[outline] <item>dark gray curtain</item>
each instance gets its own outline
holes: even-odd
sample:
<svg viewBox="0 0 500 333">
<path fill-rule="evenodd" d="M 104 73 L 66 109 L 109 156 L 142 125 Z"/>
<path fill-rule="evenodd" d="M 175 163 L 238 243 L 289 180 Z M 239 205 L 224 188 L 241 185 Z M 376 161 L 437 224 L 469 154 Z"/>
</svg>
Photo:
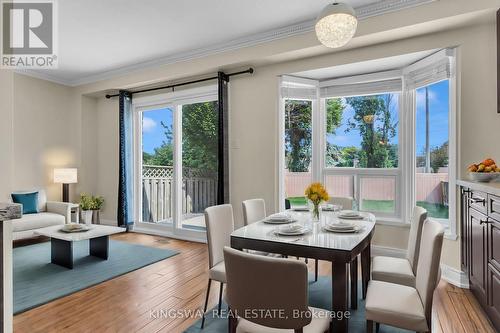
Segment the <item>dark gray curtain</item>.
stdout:
<svg viewBox="0 0 500 333">
<path fill-rule="evenodd" d="M 126 91 L 120 91 L 119 94 L 119 180 L 117 217 L 118 225 L 128 229 L 133 223 L 133 174 L 133 156 L 132 137 L 133 133 L 132 122 L 132 112 L 131 105 L 132 97 L 130 93 Z"/>
<path fill-rule="evenodd" d="M 218 72 L 218 176 L 217 199 L 217 204 L 222 204 L 229 203 L 229 154 L 228 131 L 228 112 L 229 114 L 228 94 L 229 76 L 222 72 Z"/>
</svg>

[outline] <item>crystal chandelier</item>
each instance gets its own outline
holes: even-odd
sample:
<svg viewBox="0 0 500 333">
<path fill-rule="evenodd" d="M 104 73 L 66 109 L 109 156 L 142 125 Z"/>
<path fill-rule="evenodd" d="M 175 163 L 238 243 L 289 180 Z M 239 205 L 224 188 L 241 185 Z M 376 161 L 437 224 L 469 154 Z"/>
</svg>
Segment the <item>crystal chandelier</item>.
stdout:
<svg viewBox="0 0 500 333">
<path fill-rule="evenodd" d="M 343 3 L 334 3 L 326 6 L 319 15 L 316 22 L 315 29 L 318 40 L 324 45 L 331 48 L 336 48 L 341 47 L 348 43 L 352 38 L 356 31 L 357 25 L 357 20 L 354 9 L 350 5 Z"/>
</svg>

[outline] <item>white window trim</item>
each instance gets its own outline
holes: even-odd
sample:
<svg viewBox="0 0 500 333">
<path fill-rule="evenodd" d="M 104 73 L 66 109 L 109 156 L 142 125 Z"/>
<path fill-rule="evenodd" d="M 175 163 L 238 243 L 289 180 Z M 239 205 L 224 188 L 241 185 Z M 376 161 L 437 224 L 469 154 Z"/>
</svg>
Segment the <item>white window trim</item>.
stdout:
<svg viewBox="0 0 500 333">
<path fill-rule="evenodd" d="M 217 84 L 195 88 L 160 94 L 137 97 L 133 99 L 132 107 L 133 113 L 133 126 L 134 136 L 133 140 L 134 148 L 134 191 L 135 219 L 136 223 L 133 228 L 136 231 L 150 233 L 182 239 L 197 241 L 206 241 L 206 231 L 200 230 L 182 229 L 182 200 L 178 200 L 182 197 L 182 182 L 179 182 L 177 175 L 182 174 L 182 105 L 198 103 L 218 100 L 218 91 Z M 142 167 L 142 136 L 141 115 L 144 111 L 160 109 L 161 108 L 170 108 L 173 112 L 173 130 L 174 136 L 173 140 L 174 150 L 173 154 L 174 172 L 173 187 L 174 185 L 173 212 L 173 225 L 165 224 L 160 225 L 141 221 L 142 193 L 141 173 Z"/>
<path fill-rule="evenodd" d="M 396 198 L 403 198 L 396 201 L 396 216 L 384 216 L 378 213 L 377 223 L 404 227 L 408 227 L 413 207 L 416 203 L 415 190 L 416 155 L 415 151 L 416 91 L 417 87 L 406 87 L 404 75 L 430 66 L 446 58 L 450 59 L 451 67 L 449 78 L 449 83 L 449 149 L 450 153 L 448 170 L 449 174 L 449 217 L 448 221 L 439 220 L 446 228 L 445 238 L 456 240 L 457 225 L 456 194 L 455 188 L 457 173 L 457 163 L 459 155 L 457 144 L 457 125 L 458 103 L 456 65 L 456 48 L 442 50 L 404 69 L 335 79 L 320 82 L 313 80 L 284 76 L 279 77 L 278 124 L 279 137 L 278 142 L 278 185 L 277 206 L 280 210 L 284 210 L 285 191 L 284 184 L 284 141 L 284 108 L 286 99 L 311 100 L 311 98 L 302 98 L 295 96 L 288 98 L 282 94 L 281 87 L 284 81 L 308 85 L 316 85 L 318 89 L 317 99 L 312 108 L 313 157 L 312 162 L 313 180 L 324 181 L 327 175 L 351 175 L 355 174 L 361 177 L 368 175 L 394 175 L 396 179 Z M 402 78 L 402 87 L 399 98 L 399 145 L 398 149 L 399 159 L 398 168 L 392 169 L 331 168 L 325 166 L 324 156 L 326 147 L 326 123 L 325 96 L 320 96 L 319 89 L 333 85 L 347 84 L 352 85 L 393 79 Z M 425 81 L 425 86 L 434 83 L 444 80 L 440 79 Z M 355 184 L 355 191 L 359 191 L 359 184 Z M 315 130 L 319 125 L 320 131 Z"/>
</svg>

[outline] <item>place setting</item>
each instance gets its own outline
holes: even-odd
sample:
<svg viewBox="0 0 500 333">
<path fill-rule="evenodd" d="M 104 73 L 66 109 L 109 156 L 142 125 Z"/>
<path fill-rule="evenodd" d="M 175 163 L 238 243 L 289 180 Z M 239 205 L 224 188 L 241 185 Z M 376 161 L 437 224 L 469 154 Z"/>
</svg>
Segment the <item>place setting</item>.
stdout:
<svg viewBox="0 0 500 333">
<path fill-rule="evenodd" d="M 274 230 L 274 234 L 282 236 L 294 236 L 303 235 L 308 233 L 312 230 L 310 228 L 301 224 L 289 224 L 291 225 L 287 225 L 281 226 L 279 227 Z"/>
<path fill-rule="evenodd" d="M 359 225 L 356 223 L 349 221 L 336 220 L 335 222 L 331 222 L 327 223 L 323 226 L 323 230 L 328 231 L 326 232 L 343 233 L 356 233 L 364 229 L 364 226 Z"/>
<path fill-rule="evenodd" d="M 297 222 L 297 220 L 293 218 L 288 214 L 284 213 L 277 213 L 269 216 L 265 219 L 263 221 L 264 223 L 269 224 L 288 224 L 290 223 Z"/>
</svg>

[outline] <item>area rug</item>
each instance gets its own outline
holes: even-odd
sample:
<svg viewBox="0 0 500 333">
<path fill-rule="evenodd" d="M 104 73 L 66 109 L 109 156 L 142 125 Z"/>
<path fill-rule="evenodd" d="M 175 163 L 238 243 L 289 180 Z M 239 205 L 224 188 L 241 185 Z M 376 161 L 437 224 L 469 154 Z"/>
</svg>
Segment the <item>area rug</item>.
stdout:
<svg viewBox="0 0 500 333">
<path fill-rule="evenodd" d="M 51 246 L 49 242 L 15 248 L 13 250 L 14 315 L 51 301 L 97 284 L 172 256 L 178 253 L 172 250 L 149 247 L 125 242 L 110 240 L 109 260 L 103 260 L 89 255 L 88 241 L 74 242 L 74 269 L 68 269 L 51 263 Z"/>
<path fill-rule="evenodd" d="M 327 309 L 331 309 L 331 278 L 320 276 L 317 282 L 314 282 L 311 278 L 309 284 L 309 302 L 310 306 Z M 227 332 L 227 319 L 218 318 L 216 314 L 216 308 L 208 311 L 206 317 L 205 326 L 203 330 L 201 328 L 201 319 L 198 321 L 185 331 L 187 333 L 216 333 Z M 350 333 L 366 333 L 365 303 L 363 299 L 359 299 L 358 304 L 358 309 L 354 310 L 350 309 L 349 330 Z M 381 324 L 379 333 L 407 333 L 412 331 L 403 330 Z M 361 298 L 361 284 L 358 285 L 358 294 Z M 224 303 L 224 307 L 227 308 L 227 307 Z"/>
</svg>

